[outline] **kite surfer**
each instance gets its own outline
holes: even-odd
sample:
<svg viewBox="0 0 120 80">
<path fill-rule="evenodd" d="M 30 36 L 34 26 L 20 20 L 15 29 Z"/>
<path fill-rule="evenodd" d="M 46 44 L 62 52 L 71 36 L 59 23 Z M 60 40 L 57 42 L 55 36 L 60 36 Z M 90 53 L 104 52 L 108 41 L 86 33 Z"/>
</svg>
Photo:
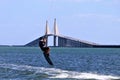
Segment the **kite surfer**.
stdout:
<svg viewBox="0 0 120 80">
<path fill-rule="evenodd" d="M 46 40 L 47 40 L 45 36 L 41 37 L 39 39 L 39 46 L 43 52 L 45 58 L 50 65 L 54 65 L 53 64 L 49 57 L 50 48 L 45 46 L 46 44 Z"/>
</svg>

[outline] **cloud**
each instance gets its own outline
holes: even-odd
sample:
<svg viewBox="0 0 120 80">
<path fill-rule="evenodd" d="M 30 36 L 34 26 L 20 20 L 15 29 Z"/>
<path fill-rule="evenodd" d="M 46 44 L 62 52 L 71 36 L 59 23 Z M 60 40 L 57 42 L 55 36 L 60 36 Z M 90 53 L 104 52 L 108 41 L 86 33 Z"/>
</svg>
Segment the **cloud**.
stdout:
<svg viewBox="0 0 120 80">
<path fill-rule="evenodd" d="M 81 17 L 109 17 L 109 18 L 114 16 L 106 14 L 99 14 L 89 13 L 87 14 L 80 14 L 76 16 Z"/>
<path fill-rule="evenodd" d="M 99 2 L 104 0 L 70 0 L 73 1 L 84 2 Z"/>
<path fill-rule="evenodd" d="M 63 1 L 76 2 L 99 2 L 104 0 L 61 0 L 59 1 Z M 51 2 L 57 1 L 59 0 L 49 0 L 47 1 L 53 1 Z"/>
<path fill-rule="evenodd" d="M 108 4 L 113 5 L 114 4 L 118 4 L 119 5 L 120 4 L 120 0 L 47 0 L 45 1 L 56 2 L 68 2 L 79 3 L 83 3 L 88 2 L 92 3 L 96 2 L 97 3 Z"/>
<path fill-rule="evenodd" d="M 99 14 L 90 13 L 86 14 L 82 14 L 74 15 L 74 17 L 85 18 L 91 18 L 103 20 L 108 20 L 114 22 L 120 22 L 120 18 L 118 16 L 107 14 Z"/>
<path fill-rule="evenodd" d="M 120 22 L 120 18 L 116 20 L 118 21 L 119 22 Z"/>
</svg>

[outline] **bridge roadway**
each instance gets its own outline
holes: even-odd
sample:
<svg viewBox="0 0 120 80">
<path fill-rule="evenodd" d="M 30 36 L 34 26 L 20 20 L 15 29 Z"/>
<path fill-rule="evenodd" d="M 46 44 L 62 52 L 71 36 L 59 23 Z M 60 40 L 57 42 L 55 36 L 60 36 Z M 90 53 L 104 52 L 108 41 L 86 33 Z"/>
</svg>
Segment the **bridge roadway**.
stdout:
<svg viewBox="0 0 120 80">
<path fill-rule="evenodd" d="M 94 45 L 98 45 L 98 44 L 86 41 L 77 39 L 71 37 L 60 35 L 50 34 L 46 34 L 48 35 L 42 35 L 44 36 L 48 36 L 46 37 L 53 36 L 54 37 L 53 42 L 54 40 L 53 45 L 55 48 L 56 46 L 59 47 L 93 47 Z M 39 38 L 25 45 L 26 46 L 38 46 Z M 57 39 L 56 40 L 56 38 L 57 38 Z"/>
<path fill-rule="evenodd" d="M 71 37 L 60 35 L 49 34 L 45 36 L 48 36 L 46 37 L 53 36 L 54 38 L 53 40 L 56 40 L 53 42 L 53 46 L 56 47 L 56 46 L 59 47 L 80 47 L 83 48 L 81 47 L 86 48 L 84 47 L 89 48 L 120 48 L 120 45 L 102 45 L 91 42 L 86 41 L 77 39 Z M 35 47 L 36 46 L 37 47 L 39 43 L 39 38 L 37 38 L 37 39 L 30 42 L 24 45 L 24 46 Z M 56 36 L 58 39 L 55 38 Z M 56 44 L 57 42 L 57 46 Z"/>
</svg>

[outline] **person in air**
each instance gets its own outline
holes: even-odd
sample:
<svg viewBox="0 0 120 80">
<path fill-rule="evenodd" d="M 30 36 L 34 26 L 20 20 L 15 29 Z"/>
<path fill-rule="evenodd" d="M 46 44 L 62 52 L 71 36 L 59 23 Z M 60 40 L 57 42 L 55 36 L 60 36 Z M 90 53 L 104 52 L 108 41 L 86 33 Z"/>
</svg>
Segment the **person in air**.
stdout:
<svg viewBox="0 0 120 80">
<path fill-rule="evenodd" d="M 45 36 L 41 37 L 40 36 L 39 42 L 39 46 L 43 52 L 45 58 L 50 65 L 54 65 L 53 64 L 49 57 L 50 48 L 48 47 L 46 47 L 46 42 L 47 40 Z"/>
<path fill-rule="evenodd" d="M 50 48 L 45 46 L 46 42 L 46 37 L 44 36 L 45 37 L 40 37 L 39 42 L 39 46 L 44 53 L 45 55 L 46 53 L 48 57 L 49 56 Z"/>
</svg>

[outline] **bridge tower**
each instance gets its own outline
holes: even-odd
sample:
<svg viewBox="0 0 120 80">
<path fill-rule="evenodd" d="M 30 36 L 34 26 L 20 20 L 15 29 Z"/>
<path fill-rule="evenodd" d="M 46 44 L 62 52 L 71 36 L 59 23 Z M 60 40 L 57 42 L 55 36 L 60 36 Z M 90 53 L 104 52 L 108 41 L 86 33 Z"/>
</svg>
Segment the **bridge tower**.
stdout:
<svg viewBox="0 0 120 80">
<path fill-rule="evenodd" d="M 53 37 L 53 46 L 57 46 L 57 37 L 59 34 L 58 27 L 57 26 L 56 19 L 54 19 L 54 28 L 53 32 L 54 30 L 53 35 L 52 33 Z M 47 36 L 46 41 L 46 46 L 48 46 L 48 35 L 51 35 L 51 33 L 48 25 L 48 21 L 46 21 L 45 34 L 46 36 L 47 34 L 46 38 Z"/>
<path fill-rule="evenodd" d="M 46 21 L 46 24 L 45 35 L 47 35 L 51 33 L 48 25 L 48 21 Z"/>
<path fill-rule="evenodd" d="M 47 35 L 51 33 L 48 25 L 48 21 L 46 21 L 46 24 L 45 35 Z M 48 36 L 46 36 L 46 46 L 48 46 Z"/>
<path fill-rule="evenodd" d="M 54 40 L 53 38 L 54 42 L 54 46 L 58 46 L 56 45 L 57 39 L 58 34 L 59 35 L 58 27 L 57 26 L 56 19 L 54 19 Z"/>
</svg>

